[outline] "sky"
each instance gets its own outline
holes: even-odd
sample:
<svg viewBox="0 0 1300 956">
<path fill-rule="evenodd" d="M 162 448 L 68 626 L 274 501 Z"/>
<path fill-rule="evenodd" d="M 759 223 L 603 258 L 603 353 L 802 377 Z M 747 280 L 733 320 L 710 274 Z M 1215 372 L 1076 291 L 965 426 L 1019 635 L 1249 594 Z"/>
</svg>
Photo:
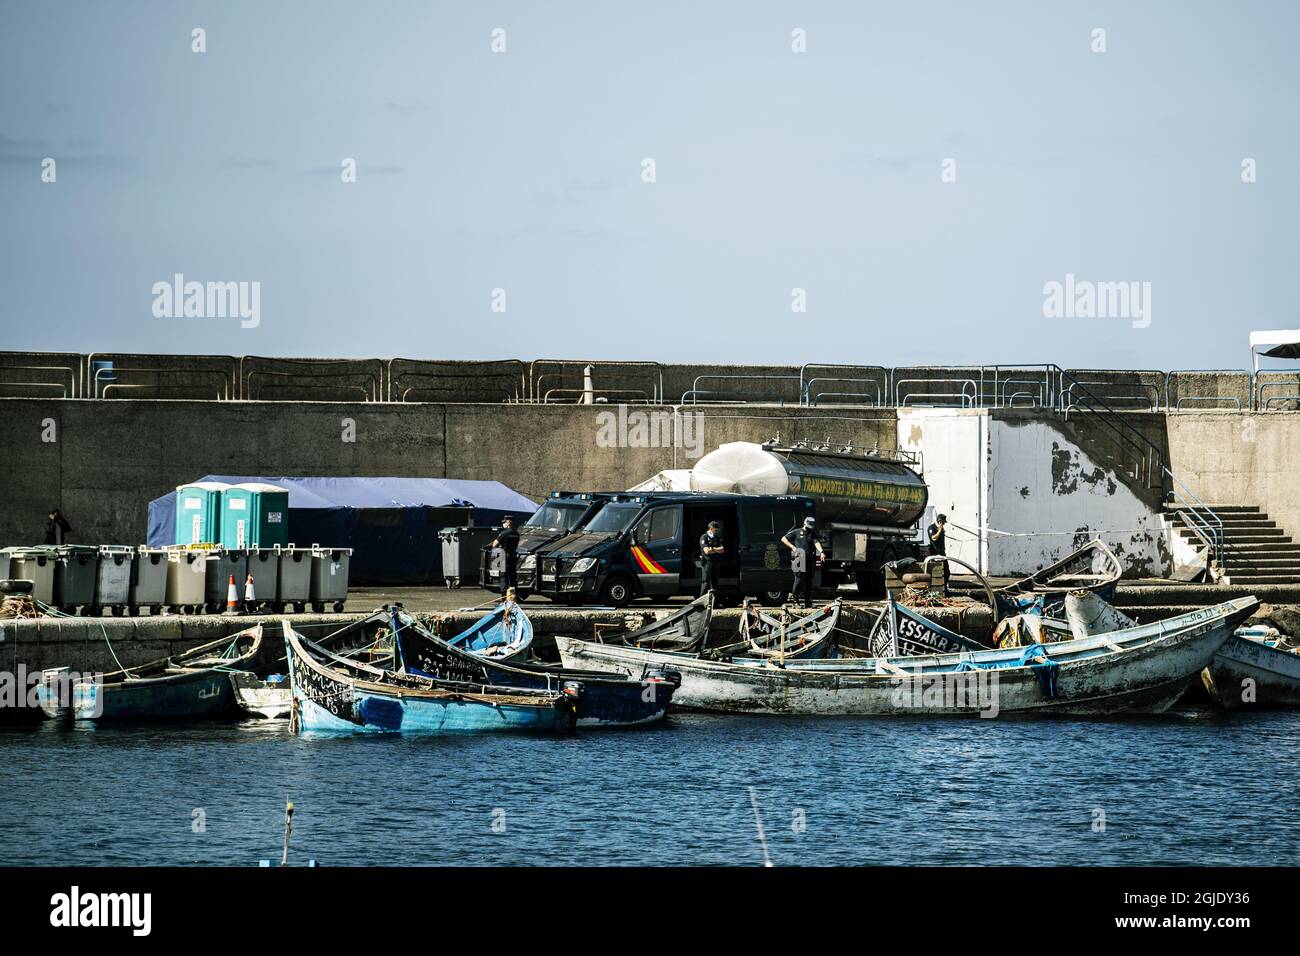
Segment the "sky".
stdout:
<svg viewBox="0 0 1300 956">
<path fill-rule="evenodd" d="M 1052 362 L 1074 368 L 1248 368 L 1248 330 L 1300 327 L 1293 290 L 1297 253 L 1300 4 L 1285 2 L 657 2 L 216 2 L 5 0 L 0 6 L 0 321 L 5 349 L 347 357 L 648 359 L 669 362 L 906 365 Z M 155 287 L 179 274 L 188 282 L 258 283 L 257 319 L 169 314 Z M 1049 315 L 1047 287 L 1129 281 L 1146 314 Z"/>
</svg>

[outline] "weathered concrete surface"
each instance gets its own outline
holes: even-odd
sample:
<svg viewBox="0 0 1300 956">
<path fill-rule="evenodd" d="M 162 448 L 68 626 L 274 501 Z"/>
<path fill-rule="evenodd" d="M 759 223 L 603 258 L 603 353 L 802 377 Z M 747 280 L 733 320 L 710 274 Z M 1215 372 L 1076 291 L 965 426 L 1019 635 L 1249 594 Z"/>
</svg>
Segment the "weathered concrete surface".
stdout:
<svg viewBox="0 0 1300 956">
<path fill-rule="evenodd" d="M 159 401 L 114 402 L 0 398 L 0 545 L 39 542 L 48 508 L 59 506 L 73 525 L 72 542 L 141 543 L 146 533 L 148 501 L 204 474 L 321 475 L 495 478 L 537 501 L 558 488 L 623 490 L 665 468 L 686 467 L 699 454 L 724 442 L 808 438 L 892 449 L 896 440 L 893 410 L 831 410 L 811 408 L 698 408 L 682 413 L 701 417 L 679 433 L 695 447 L 643 447 L 633 432 L 623 446 L 603 447 L 596 442 L 604 414 L 617 414 L 617 407 L 571 406 Z"/>
<path fill-rule="evenodd" d="M 1300 537 L 1300 414 L 1278 411 L 1239 414 L 1233 411 L 1183 412 L 1167 415 L 1170 467 L 1208 504 L 1258 505 L 1295 541 Z"/>
<path fill-rule="evenodd" d="M 47 509 L 59 505 L 73 523 L 72 541 L 137 544 L 145 537 L 147 502 L 203 474 L 427 476 L 497 479 L 538 500 L 557 488 L 624 489 L 664 469 L 689 467 L 699 454 L 724 442 L 805 439 L 892 449 L 908 442 L 912 428 L 899 426 L 899 409 L 704 405 L 676 410 L 628 407 L 628 414 L 648 410 L 678 421 L 677 440 L 646 441 L 633 428 L 611 445 L 598 437 L 619 406 L 292 402 L 108 401 L 0 398 L 0 546 L 39 542 Z M 1138 480 L 1125 477 L 1132 464 L 1098 421 L 1072 414 L 1068 425 L 1040 409 L 964 413 L 945 409 L 934 413 L 978 431 L 980 421 L 1001 423 L 1004 452 L 984 435 L 985 453 L 958 467 L 954 450 L 927 448 L 927 474 L 936 504 L 967 527 L 998 526 L 995 509 L 1022 531 L 1082 533 L 1129 517 L 1108 512 L 1125 487 L 1142 501 Z M 1300 415 L 1284 412 L 1189 411 L 1168 413 L 1124 412 L 1124 420 L 1163 450 L 1175 473 L 1207 503 L 1260 504 L 1287 532 L 1300 533 L 1300 486 L 1294 475 L 1300 456 Z M 1042 550 L 1017 556 L 994 571 L 1026 573 L 1049 559 Z M 1158 572 L 1159 542 L 1153 539 L 1154 554 L 1139 550 L 1133 563 L 1135 573 Z M 1039 507 L 1035 487 L 1076 489 Z M 1016 427 L 1041 435 L 1027 446 L 1012 441 Z M 1068 461 L 1054 470 L 1058 455 L 1046 434 L 1065 433 L 1055 444 Z M 664 375 L 665 391 L 674 380 L 665 365 L 654 373 Z M 924 414 L 922 410 L 902 410 L 905 420 Z M 1161 489 L 1153 489 L 1148 503 L 1156 507 Z M 1086 497 L 1100 487 L 1104 497 Z"/>
</svg>

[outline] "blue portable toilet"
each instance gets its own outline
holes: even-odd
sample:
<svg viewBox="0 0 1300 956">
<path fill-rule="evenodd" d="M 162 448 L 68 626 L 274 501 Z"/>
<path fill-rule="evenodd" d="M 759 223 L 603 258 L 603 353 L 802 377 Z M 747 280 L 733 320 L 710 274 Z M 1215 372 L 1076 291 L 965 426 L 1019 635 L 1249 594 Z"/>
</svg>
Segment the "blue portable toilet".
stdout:
<svg viewBox="0 0 1300 956">
<path fill-rule="evenodd" d="M 222 495 L 231 486 L 224 482 L 202 481 L 179 486 L 176 490 L 175 509 L 176 514 L 174 543 L 178 545 L 215 544 L 221 542 Z"/>
<path fill-rule="evenodd" d="M 288 545 L 288 490 L 278 486 L 262 483 L 241 483 L 229 487 L 222 493 L 221 516 L 221 544 L 228 549 L 262 549 Z"/>
</svg>

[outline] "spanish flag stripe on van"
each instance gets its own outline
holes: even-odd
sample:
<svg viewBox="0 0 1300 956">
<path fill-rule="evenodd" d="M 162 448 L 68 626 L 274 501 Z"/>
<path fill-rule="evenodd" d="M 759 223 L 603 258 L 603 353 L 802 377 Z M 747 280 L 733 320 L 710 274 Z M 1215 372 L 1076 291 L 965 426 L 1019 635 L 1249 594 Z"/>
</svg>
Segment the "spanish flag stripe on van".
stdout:
<svg viewBox="0 0 1300 956">
<path fill-rule="evenodd" d="M 653 574 L 660 574 L 667 573 L 665 569 L 651 558 L 640 546 L 633 546 L 631 550 L 634 557 L 642 573 Z"/>
</svg>

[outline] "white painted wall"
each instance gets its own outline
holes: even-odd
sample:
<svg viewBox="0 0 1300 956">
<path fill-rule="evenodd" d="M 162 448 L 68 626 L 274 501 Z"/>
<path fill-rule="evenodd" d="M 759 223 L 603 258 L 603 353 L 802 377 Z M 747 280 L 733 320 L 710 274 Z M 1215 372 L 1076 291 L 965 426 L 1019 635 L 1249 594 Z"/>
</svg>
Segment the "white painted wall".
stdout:
<svg viewBox="0 0 1300 956">
<path fill-rule="evenodd" d="M 995 576 L 1025 575 L 1063 558 L 1085 541 L 1099 535 L 1113 548 L 1123 564 L 1143 575 L 1168 575 L 1172 568 L 1168 543 L 1170 533 L 1162 517 L 1048 421 L 1000 420 L 984 410 L 934 409 L 900 409 L 898 425 L 898 448 L 922 453 L 931 504 L 949 517 L 948 552 Z"/>
<path fill-rule="evenodd" d="M 1086 540 L 1099 536 L 1113 549 L 1128 572 L 1144 576 L 1165 576 L 1172 570 L 1167 528 L 1162 515 L 1135 495 L 1105 467 L 1098 464 L 1049 421 L 991 419 L 987 498 L 989 563 L 993 574 L 1024 574 L 1061 559 Z"/>
<path fill-rule="evenodd" d="M 948 515 L 948 527 L 946 535 L 947 553 L 986 572 L 987 566 L 985 539 L 977 530 L 984 524 L 989 418 L 985 410 L 933 409 L 899 409 L 898 447 L 903 450 L 921 452 L 930 501 L 936 511 Z"/>
</svg>

